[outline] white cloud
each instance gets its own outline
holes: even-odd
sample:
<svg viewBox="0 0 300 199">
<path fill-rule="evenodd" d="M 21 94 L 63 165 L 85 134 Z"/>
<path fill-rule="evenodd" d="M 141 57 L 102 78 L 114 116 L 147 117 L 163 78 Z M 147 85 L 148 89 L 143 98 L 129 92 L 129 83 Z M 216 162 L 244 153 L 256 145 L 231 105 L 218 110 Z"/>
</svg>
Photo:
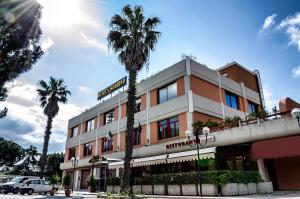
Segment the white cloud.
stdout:
<svg viewBox="0 0 300 199">
<path fill-rule="evenodd" d="M 260 33 L 269 28 L 274 24 L 275 24 L 275 19 L 277 15 L 278 14 L 273 14 L 267 17 L 266 18 L 262 27 L 260 31 Z"/>
<path fill-rule="evenodd" d="M 278 109 L 279 100 L 274 98 L 272 90 L 268 85 L 265 85 L 263 88 L 264 97 L 265 101 L 266 109 L 270 111 L 271 110 L 272 110 L 276 105 Z"/>
<path fill-rule="evenodd" d="M 43 111 L 37 99 L 36 86 L 30 84 L 26 84 L 18 80 L 8 85 L 9 92 L 7 100 L 3 103 L 8 109 L 8 117 L 18 120 L 32 126 L 33 130 L 27 133 L 19 135 L 22 141 L 27 143 L 36 145 L 43 143 L 45 124 L 46 126 L 47 117 L 43 113 Z M 66 138 L 67 124 L 69 119 L 77 115 L 85 109 L 74 104 L 67 103 L 69 104 L 60 104 L 59 106 L 60 110 L 58 115 L 54 118 L 53 125 L 52 134 L 50 140 L 50 144 L 60 144 L 64 145 Z M 30 106 L 28 106 L 28 102 L 30 102 Z"/>
<path fill-rule="evenodd" d="M 292 73 L 294 78 L 295 77 L 300 77 L 300 66 L 293 68 Z"/>
<path fill-rule="evenodd" d="M 85 33 L 81 32 L 81 36 L 83 40 L 86 44 L 99 49 L 103 52 L 108 52 L 108 48 L 107 45 L 104 44 L 97 39 L 98 38 L 87 36 Z"/>
<path fill-rule="evenodd" d="M 85 86 L 78 86 L 78 88 L 79 92 L 86 93 L 90 93 L 91 91 L 91 89 Z"/>
<path fill-rule="evenodd" d="M 295 15 L 287 17 L 283 20 L 281 22 L 278 27 L 280 29 L 285 29 L 285 33 L 288 35 L 289 40 L 289 44 L 291 45 L 295 45 L 298 49 L 300 52 L 300 13 L 296 13 Z"/>
<path fill-rule="evenodd" d="M 45 39 L 42 43 L 41 46 L 41 47 L 44 52 L 47 52 L 50 47 L 53 46 L 54 43 L 52 39 L 50 38 Z"/>
<path fill-rule="evenodd" d="M 43 33 L 44 38 L 51 38 L 52 42 L 57 46 L 80 46 L 95 47 L 99 49 L 104 52 L 108 50 L 103 48 L 107 45 L 100 41 L 106 41 L 106 36 L 107 32 L 106 28 L 103 24 L 99 16 L 100 11 L 98 5 L 96 6 L 90 2 L 83 0 L 38 0 L 43 7 L 42 11 L 41 26 Z M 86 36 L 84 37 L 82 36 L 82 32 Z M 97 6 L 97 10 L 95 9 Z"/>
</svg>

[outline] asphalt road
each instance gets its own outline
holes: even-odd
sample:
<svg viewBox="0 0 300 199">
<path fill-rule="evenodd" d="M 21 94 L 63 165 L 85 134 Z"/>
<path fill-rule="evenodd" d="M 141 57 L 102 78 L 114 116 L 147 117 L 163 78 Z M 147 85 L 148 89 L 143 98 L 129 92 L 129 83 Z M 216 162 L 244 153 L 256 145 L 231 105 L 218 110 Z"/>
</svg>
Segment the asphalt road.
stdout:
<svg viewBox="0 0 300 199">
<path fill-rule="evenodd" d="M 40 199 L 55 198 L 60 199 L 65 198 L 69 198 L 71 197 L 65 197 L 64 194 L 55 194 L 55 196 L 46 195 L 38 194 L 29 195 L 25 194 L 25 195 L 14 194 L 8 193 L 10 194 L 0 194 L 0 199 Z M 86 199 L 96 198 L 96 196 L 94 195 L 75 194 L 74 194 L 75 195 L 71 198 L 73 199 L 79 199 L 88 198 Z"/>
</svg>

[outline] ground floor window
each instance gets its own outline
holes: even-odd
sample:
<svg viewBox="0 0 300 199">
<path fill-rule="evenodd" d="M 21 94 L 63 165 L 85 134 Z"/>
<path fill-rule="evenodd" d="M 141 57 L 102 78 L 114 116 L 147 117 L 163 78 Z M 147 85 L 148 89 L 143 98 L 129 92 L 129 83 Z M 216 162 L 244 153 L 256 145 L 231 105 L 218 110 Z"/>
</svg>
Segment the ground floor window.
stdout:
<svg viewBox="0 0 300 199">
<path fill-rule="evenodd" d="M 257 165 L 256 161 L 251 160 L 249 155 L 250 151 L 251 145 L 242 145 L 238 146 L 231 146 L 217 147 L 216 159 L 216 163 L 218 170 L 222 170 L 241 171 L 253 171 L 257 170 Z"/>
</svg>

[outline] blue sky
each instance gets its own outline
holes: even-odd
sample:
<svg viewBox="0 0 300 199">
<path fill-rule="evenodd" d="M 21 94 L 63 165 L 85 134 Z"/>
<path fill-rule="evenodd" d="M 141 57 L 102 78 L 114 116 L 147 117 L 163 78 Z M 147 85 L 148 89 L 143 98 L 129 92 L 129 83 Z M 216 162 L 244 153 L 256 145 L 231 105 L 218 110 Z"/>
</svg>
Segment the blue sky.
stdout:
<svg viewBox="0 0 300 199">
<path fill-rule="evenodd" d="M 45 54 L 35 67 L 9 86 L 11 94 L 6 103 L 9 109 L 8 117 L 0 121 L 0 136 L 15 140 L 25 146 L 33 144 L 41 148 L 45 119 L 37 103 L 35 92 L 38 80 L 48 80 L 50 76 L 64 79 L 72 94 L 69 100 L 69 104 L 61 106 L 61 111 L 55 121 L 50 152 L 63 151 L 68 119 L 84 110 L 96 104 L 97 92 L 127 74 L 114 53 L 108 51 L 107 46 L 106 35 L 109 30 L 109 21 L 112 15 L 120 12 L 122 7 L 127 4 L 143 6 L 146 17 L 158 16 L 162 22 L 158 29 L 162 34 L 155 51 L 151 54 L 149 69 L 151 75 L 175 63 L 181 59 L 182 54 L 193 55 L 198 62 L 205 64 L 211 68 L 216 69 L 230 62 L 235 61 L 252 70 L 256 69 L 260 71 L 268 108 L 278 104 L 278 100 L 283 97 L 288 96 L 300 102 L 300 93 L 298 88 L 300 83 L 300 1 L 267 1 L 248 1 L 230 0 L 226 1 L 202 0 L 191 0 L 187 1 L 179 0 L 124 1 L 98 0 L 38 0 L 44 6 L 42 21 L 43 36 L 42 41 Z M 139 79 L 146 77 L 146 73 L 143 69 L 139 75 Z"/>
</svg>

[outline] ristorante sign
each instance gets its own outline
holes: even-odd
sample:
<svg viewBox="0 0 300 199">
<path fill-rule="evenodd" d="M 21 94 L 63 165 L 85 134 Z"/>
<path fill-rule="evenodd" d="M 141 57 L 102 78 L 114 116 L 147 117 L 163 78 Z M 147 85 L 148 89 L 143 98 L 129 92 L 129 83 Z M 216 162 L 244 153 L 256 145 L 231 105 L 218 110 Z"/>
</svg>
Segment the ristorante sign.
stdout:
<svg viewBox="0 0 300 199">
<path fill-rule="evenodd" d="M 180 147 L 191 146 L 196 145 L 196 139 L 191 140 L 179 141 L 175 142 L 166 144 L 166 149 L 171 149 Z M 208 135 L 207 138 L 207 142 L 213 142 L 215 141 L 215 137 L 212 135 Z M 205 137 L 200 137 L 200 144 L 205 143 L 206 139 Z"/>
<path fill-rule="evenodd" d="M 97 100 L 100 100 L 106 96 L 113 93 L 115 91 L 122 87 L 124 87 L 127 83 L 127 77 L 123 77 L 123 78 L 119 80 L 113 84 L 99 92 L 98 93 Z"/>
</svg>

